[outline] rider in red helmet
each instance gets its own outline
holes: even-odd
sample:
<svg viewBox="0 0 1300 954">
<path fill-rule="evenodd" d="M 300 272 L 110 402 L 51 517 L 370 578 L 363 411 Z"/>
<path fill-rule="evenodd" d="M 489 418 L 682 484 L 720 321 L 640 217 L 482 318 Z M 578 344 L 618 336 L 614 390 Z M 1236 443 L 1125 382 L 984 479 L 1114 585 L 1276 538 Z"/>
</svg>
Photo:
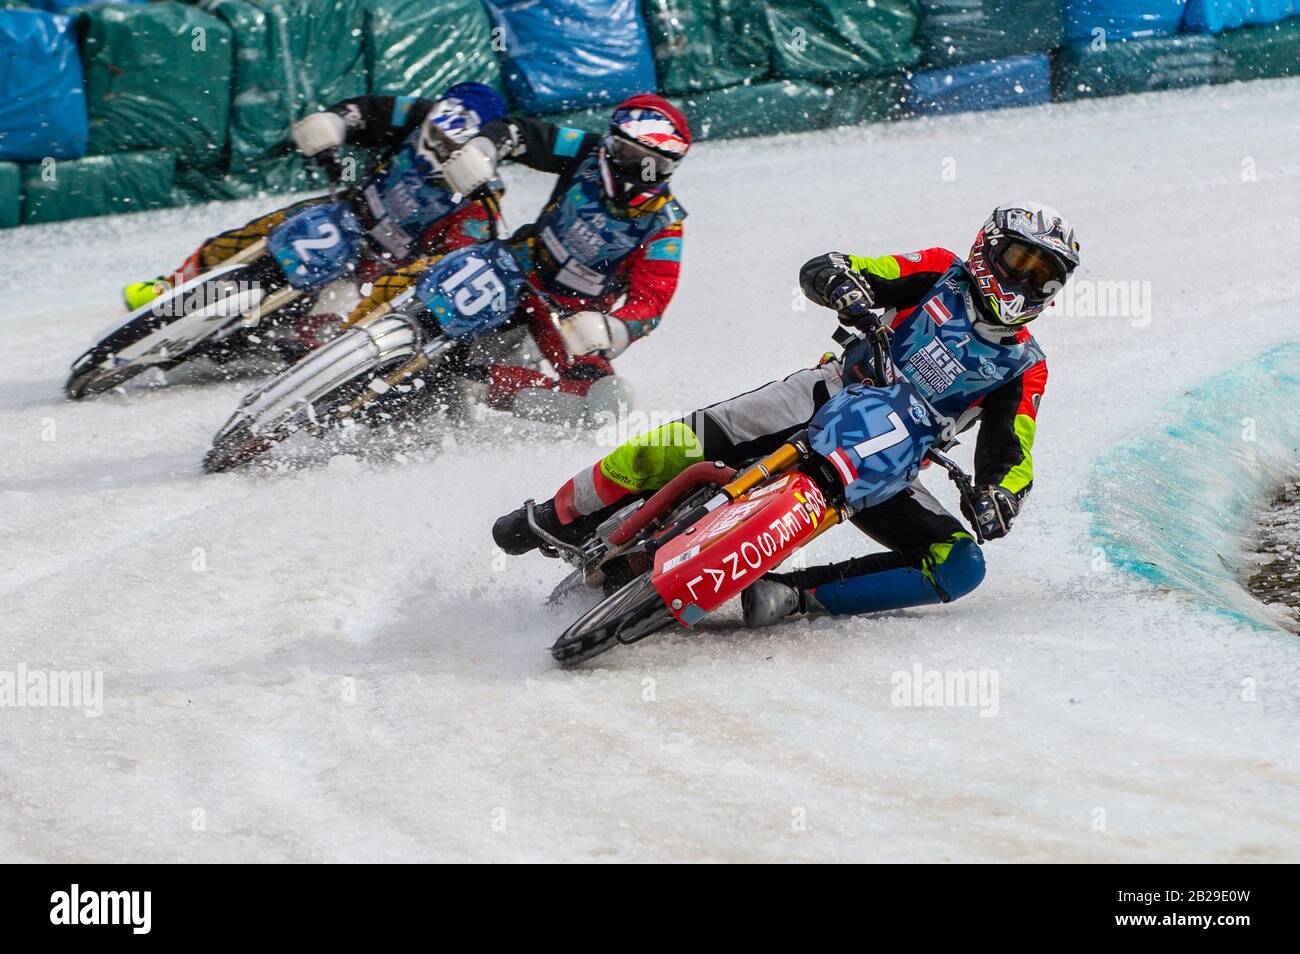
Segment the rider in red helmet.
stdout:
<svg viewBox="0 0 1300 954">
<path fill-rule="evenodd" d="M 537 220 L 512 236 L 524 248 L 531 286 L 561 312 L 557 323 L 539 296 L 525 296 L 522 306 L 533 339 L 556 372 L 555 376 L 504 361 L 466 369 L 487 381 L 489 405 L 522 415 L 552 420 L 593 422 L 631 402 L 630 387 L 615 375 L 611 360 L 657 326 L 677 287 L 682 250 L 684 212 L 671 191 L 671 177 L 692 144 L 690 125 L 679 109 L 658 95 L 640 94 L 616 106 L 608 126 L 599 134 L 523 116 L 510 116 L 488 124 L 443 165 L 448 184 L 465 196 L 494 179 L 497 163 L 506 158 L 558 176 L 552 193 Z M 377 284 L 372 297 L 393 298 L 421 269 L 418 263 Z"/>
</svg>

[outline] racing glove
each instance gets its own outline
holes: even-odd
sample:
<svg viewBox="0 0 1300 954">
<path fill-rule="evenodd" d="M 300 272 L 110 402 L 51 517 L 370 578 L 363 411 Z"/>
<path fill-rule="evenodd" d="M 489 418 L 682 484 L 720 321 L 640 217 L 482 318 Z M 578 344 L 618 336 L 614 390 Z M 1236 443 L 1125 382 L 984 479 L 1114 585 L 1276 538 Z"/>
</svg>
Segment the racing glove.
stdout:
<svg viewBox="0 0 1300 954">
<path fill-rule="evenodd" d="M 842 323 L 851 325 L 866 317 L 875 305 L 875 296 L 865 277 L 855 270 L 849 269 L 838 269 L 827 278 L 824 296 L 826 301 L 837 313 Z"/>
<path fill-rule="evenodd" d="M 588 310 L 575 313 L 559 320 L 559 330 L 566 348 L 571 355 L 578 356 L 590 354 L 599 354 L 606 358 L 612 358 L 623 352 L 630 343 L 630 335 L 625 324 L 598 311 Z"/>
<path fill-rule="evenodd" d="M 328 150 L 335 150 L 346 141 L 346 126 L 343 118 L 335 113 L 326 111 L 313 113 L 296 123 L 292 129 L 292 138 L 299 151 L 309 158 Z"/>
<path fill-rule="evenodd" d="M 495 177 L 498 156 L 495 144 L 487 137 L 479 136 L 470 140 L 447 159 L 442 165 L 443 178 L 452 191 L 462 196 L 468 197 Z"/>
<path fill-rule="evenodd" d="M 963 499 L 962 506 L 963 514 L 973 523 L 978 525 L 985 539 L 997 539 L 1007 535 L 1020 508 L 1020 498 L 1000 486 L 991 485 L 983 488 L 975 495 L 973 510 Z"/>
</svg>

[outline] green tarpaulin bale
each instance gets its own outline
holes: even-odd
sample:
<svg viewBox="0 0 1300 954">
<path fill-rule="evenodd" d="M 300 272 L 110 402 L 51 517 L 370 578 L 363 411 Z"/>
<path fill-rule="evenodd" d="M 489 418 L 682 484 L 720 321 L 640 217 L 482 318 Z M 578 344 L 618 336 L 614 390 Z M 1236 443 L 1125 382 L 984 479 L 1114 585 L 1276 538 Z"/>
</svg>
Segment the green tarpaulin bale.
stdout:
<svg viewBox="0 0 1300 954">
<path fill-rule="evenodd" d="M 772 51 L 773 72 L 777 77 L 827 81 L 862 76 L 884 74 L 915 65 L 921 52 L 914 40 L 920 18 L 919 0 L 764 0 Z"/>
<path fill-rule="evenodd" d="M 763 78 L 769 71 L 769 40 L 762 5 L 754 0 L 643 0 L 642 10 L 651 41 L 660 90 L 669 95 L 717 89 Z"/>
<path fill-rule="evenodd" d="M 29 224 L 58 221 L 76 218 L 165 208 L 170 206 L 176 155 L 168 151 L 135 151 L 43 163 L 24 164 L 22 186 L 24 198 L 23 222 Z"/>
<path fill-rule="evenodd" d="M 89 7 L 79 12 L 83 23 L 90 154 L 106 154 L 132 150 L 165 149 L 190 162 L 214 162 L 225 148 L 231 99 L 232 55 L 231 31 L 222 21 L 188 4 L 169 2 L 142 4 L 119 4 Z"/>
<path fill-rule="evenodd" d="M 777 80 L 733 87 L 680 98 L 678 102 L 688 116 L 697 137 L 704 139 L 720 139 L 803 131 L 822 128 L 828 124 L 831 98 L 826 89 L 814 83 L 783 80 Z"/>
<path fill-rule="evenodd" d="M 754 83 L 672 98 L 685 113 L 697 140 L 722 139 L 803 131 L 901 118 L 903 91 L 899 76 L 881 76 L 826 87 L 815 83 L 783 80 Z M 608 109 L 597 108 L 543 117 L 551 122 L 597 132 L 607 128 L 609 117 Z"/>
<path fill-rule="evenodd" d="M 21 221 L 22 201 L 22 176 L 19 164 L 11 162 L 0 162 L 0 227 L 14 227 Z"/>
<path fill-rule="evenodd" d="M 1226 82 L 1236 77 L 1235 68 L 1231 58 L 1220 52 L 1214 37 L 1202 34 L 1184 34 L 1179 36 L 1147 38 L 1106 43 L 1104 49 L 1094 49 L 1091 43 L 1072 44 L 1062 48 L 1054 58 L 1052 73 L 1053 98 L 1059 101 L 1181 88 L 1216 82 Z"/>
<path fill-rule="evenodd" d="M 288 140 L 293 123 L 310 112 L 333 105 L 340 100 L 365 94 L 368 89 L 365 48 L 366 15 L 362 0 L 207 0 L 204 7 L 233 27 L 235 43 L 233 95 L 230 124 L 230 168 L 241 171 Z"/>
<path fill-rule="evenodd" d="M 921 49 L 921 63 L 928 67 L 947 67 L 1005 58 L 1024 53 L 1049 51 L 1061 45 L 1064 28 L 1061 0 L 921 0 L 922 16 L 918 38 Z"/>
<path fill-rule="evenodd" d="M 481 0 L 365 0 L 368 12 L 366 40 L 371 92 L 384 95 L 407 95 L 435 97 L 454 83 L 473 81 L 485 83 L 503 92 L 499 61 L 492 47 L 492 26 Z"/>
<path fill-rule="evenodd" d="M 293 153 L 263 155 L 244 169 L 233 171 L 219 167 L 182 167 L 177 169 L 173 193 L 174 204 L 180 205 L 278 195 L 324 188 L 326 184 L 323 175 L 302 157 Z"/>
<path fill-rule="evenodd" d="M 175 204 L 179 205 L 311 191 L 324 191 L 330 186 L 324 172 L 319 166 L 287 146 L 258 158 L 243 169 L 231 170 L 227 167 L 182 167 L 177 169 L 173 192 Z M 366 150 L 346 145 L 341 151 L 345 167 L 348 160 L 353 160 L 352 171 L 360 179 L 369 169 L 374 159 Z M 349 183 L 340 183 L 338 188 L 341 192 Z"/>
<path fill-rule="evenodd" d="M 1237 79 L 1251 79 L 1269 77 L 1300 76 L 1300 18 L 1293 18 L 1275 24 L 1255 26 L 1225 32 L 1216 37 L 1220 51 L 1234 63 Z"/>
<path fill-rule="evenodd" d="M 843 126 L 892 121 L 905 117 L 905 90 L 901 77 L 897 76 L 866 77 L 855 82 L 839 84 L 829 91 L 829 110 L 827 118 L 827 126 Z"/>
</svg>

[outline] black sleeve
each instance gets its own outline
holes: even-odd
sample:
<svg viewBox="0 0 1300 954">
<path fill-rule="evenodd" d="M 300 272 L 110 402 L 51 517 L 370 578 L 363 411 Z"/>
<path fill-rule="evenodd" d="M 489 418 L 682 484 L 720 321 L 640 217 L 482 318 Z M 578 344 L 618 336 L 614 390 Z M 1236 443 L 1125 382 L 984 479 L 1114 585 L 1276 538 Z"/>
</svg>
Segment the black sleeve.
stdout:
<svg viewBox="0 0 1300 954">
<path fill-rule="evenodd" d="M 942 271 L 918 271 L 895 278 L 888 278 L 860 268 L 857 272 L 864 277 L 874 293 L 876 305 L 883 308 L 906 309 L 920 303 L 943 275 Z M 800 285 L 805 295 L 817 304 L 830 308 L 827 297 L 831 287 L 844 271 L 854 270 L 847 255 L 835 251 L 814 258 L 805 263 L 800 272 Z"/>
<path fill-rule="evenodd" d="M 406 110 L 400 112 L 396 109 L 399 97 L 366 95 L 342 101 L 329 109 L 343 118 L 346 128 L 346 141 L 359 146 L 393 152 L 409 134 L 423 122 L 434 104 L 430 99 L 415 99 Z"/>
<path fill-rule="evenodd" d="M 982 403 L 974 457 L 976 485 L 980 487 L 1000 484 L 1010 471 L 1024 461 L 1024 451 L 1015 429 L 1015 419 L 1024 394 L 1024 380 L 1020 374 L 985 396 Z M 1023 498 L 1032 486 L 1032 479 L 1026 486 L 1017 489 L 1017 496 Z"/>
<path fill-rule="evenodd" d="M 502 159 L 510 158 L 534 169 L 559 175 L 567 174 L 596 146 L 599 136 L 530 117 L 511 116 L 492 122 L 483 127 L 481 134 L 491 140 L 497 147 L 498 156 Z M 578 135 L 577 142 L 568 142 L 567 138 Z"/>
</svg>

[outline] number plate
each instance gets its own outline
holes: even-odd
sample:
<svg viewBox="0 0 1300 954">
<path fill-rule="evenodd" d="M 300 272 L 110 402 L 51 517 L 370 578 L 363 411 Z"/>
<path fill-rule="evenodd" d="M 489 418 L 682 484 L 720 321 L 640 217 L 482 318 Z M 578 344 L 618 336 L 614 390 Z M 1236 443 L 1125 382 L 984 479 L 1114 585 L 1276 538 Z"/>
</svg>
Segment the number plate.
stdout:
<svg viewBox="0 0 1300 954">
<path fill-rule="evenodd" d="M 444 334 L 454 338 L 467 339 L 481 335 L 502 325 L 516 308 L 525 280 L 524 274 L 505 243 L 493 241 L 455 251 L 444 257 L 422 275 L 416 289 L 416 297 L 423 301 L 439 324 Z"/>
<path fill-rule="evenodd" d="M 300 289 L 318 287 L 348 274 L 356 262 L 361 231 L 355 216 L 344 203 L 332 203 L 308 208 L 290 217 L 267 235 L 268 248 L 291 285 Z"/>
</svg>

